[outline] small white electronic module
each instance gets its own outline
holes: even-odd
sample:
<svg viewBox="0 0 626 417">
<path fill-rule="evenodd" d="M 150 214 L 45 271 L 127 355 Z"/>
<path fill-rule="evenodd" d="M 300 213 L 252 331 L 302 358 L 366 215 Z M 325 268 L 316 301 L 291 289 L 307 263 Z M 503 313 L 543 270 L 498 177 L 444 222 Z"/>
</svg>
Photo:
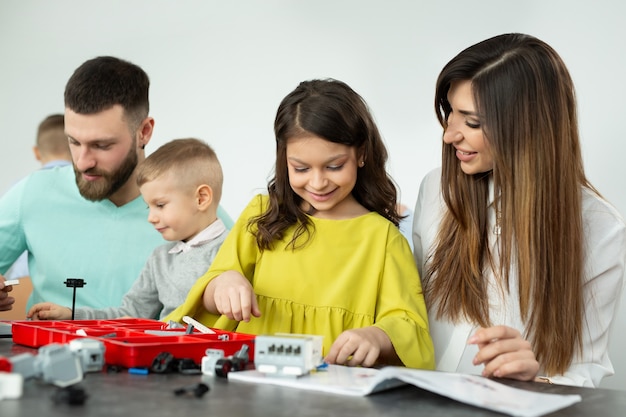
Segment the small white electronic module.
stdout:
<svg viewBox="0 0 626 417">
<path fill-rule="evenodd" d="M 255 348 L 254 361 L 256 370 L 269 375 L 290 376 L 300 376 L 305 375 L 323 364 L 322 347 L 323 349 L 323 336 L 316 335 L 294 334 L 278 333 L 274 335 L 260 335 L 255 338 Z"/>
</svg>

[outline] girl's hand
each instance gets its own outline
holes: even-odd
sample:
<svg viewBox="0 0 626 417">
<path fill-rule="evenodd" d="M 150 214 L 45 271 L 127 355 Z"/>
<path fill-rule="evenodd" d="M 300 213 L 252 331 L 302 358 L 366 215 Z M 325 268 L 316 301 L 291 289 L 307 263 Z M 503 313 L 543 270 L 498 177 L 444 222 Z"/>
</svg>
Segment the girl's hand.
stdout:
<svg viewBox="0 0 626 417">
<path fill-rule="evenodd" d="M 205 301 L 207 295 L 206 291 L 213 294 L 212 299 L 216 311 L 232 320 L 250 322 L 251 316 L 260 317 L 261 313 L 259 309 L 254 291 L 251 284 L 246 278 L 236 271 L 228 271 L 213 279 L 209 284 L 205 293 Z M 206 309 L 212 311 L 210 307 Z"/>
<path fill-rule="evenodd" d="M 37 303 L 31 307 L 27 314 L 27 318 L 34 320 L 67 320 L 71 319 L 72 314 L 72 310 L 67 307 L 60 306 L 50 302 L 45 302 L 43 303 Z"/>
<path fill-rule="evenodd" d="M 391 342 L 385 332 L 378 328 L 370 325 L 369 327 L 347 330 L 340 334 L 333 344 L 328 354 L 324 359 L 326 363 L 353 366 L 373 367 L 381 356 L 391 351 L 395 355 Z"/>
<path fill-rule="evenodd" d="M 508 378 L 526 381 L 533 380 L 539 371 L 539 364 L 535 357 L 531 344 L 521 336 L 520 332 L 508 326 L 496 326 L 480 329 L 468 339 L 468 343 L 478 345 L 479 350 L 473 361 L 474 365 L 484 364 L 482 375 L 488 377 Z"/>
</svg>

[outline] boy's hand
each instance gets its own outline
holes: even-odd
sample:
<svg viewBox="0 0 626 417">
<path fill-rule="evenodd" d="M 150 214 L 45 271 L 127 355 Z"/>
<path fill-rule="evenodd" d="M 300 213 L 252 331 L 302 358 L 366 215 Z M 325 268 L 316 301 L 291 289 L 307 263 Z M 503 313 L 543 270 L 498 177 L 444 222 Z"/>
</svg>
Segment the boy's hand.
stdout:
<svg viewBox="0 0 626 417">
<path fill-rule="evenodd" d="M 71 319 L 72 315 L 72 310 L 67 307 L 60 306 L 50 302 L 44 302 L 42 303 L 37 303 L 31 307 L 27 314 L 27 319 L 38 320 L 67 320 Z"/>
<path fill-rule="evenodd" d="M 261 313 L 258 306 L 255 293 L 249 281 L 239 273 L 235 271 L 228 271 L 223 273 L 211 281 L 205 291 L 205 303 L 208 311 L 212 311 L 212 306 L 220 314 L 224 315 L 232 320 L 250 322 L 251 316 L 260 317 Z"/>
</svg>

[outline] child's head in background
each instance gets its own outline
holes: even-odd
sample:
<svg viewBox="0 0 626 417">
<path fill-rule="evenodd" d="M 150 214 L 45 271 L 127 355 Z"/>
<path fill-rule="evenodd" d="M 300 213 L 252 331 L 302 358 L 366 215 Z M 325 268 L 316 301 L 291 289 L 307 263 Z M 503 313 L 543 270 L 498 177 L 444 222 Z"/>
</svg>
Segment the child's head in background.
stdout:
<svg viewBox="0 0 626 417">
<path fill-rule="evenodd" d="M 217 210 L 222 191 L 223 175 L 219 160 L 211 147 L 198 139 L 189 138 L 173 140 L 163 145 L 141 162 L 137 172 L 137 183 L 149 209 L 148 220 L 165 239 L 171 241 L 181 240 L 187 242 L 207 227 L 217 219 Z"/>
</svg>

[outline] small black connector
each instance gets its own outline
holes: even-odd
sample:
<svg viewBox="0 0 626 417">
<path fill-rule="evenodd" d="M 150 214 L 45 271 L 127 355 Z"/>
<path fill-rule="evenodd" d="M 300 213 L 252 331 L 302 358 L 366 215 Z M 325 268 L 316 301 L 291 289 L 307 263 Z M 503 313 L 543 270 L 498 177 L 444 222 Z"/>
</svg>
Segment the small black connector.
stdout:
<svg viewBox="0 0 626 417">
<path fill-rule="evenodd" d="M 174 394 L 177 396 L 187 395 L 192 394 L 194 397 L 199 398 L 203 397 L 210 389 L 209 386 L 203 383 L 199 383 L 197 384 L 178 388 L 174 390 Z"/>
<path fill-rule="evenodd" d="M 65 286 L 69 288 L 82 288 L 87 283 L 81 278 L 67 278 L 64 282 Z"/>
<path fill-rule="evenodd" d="M 193 375 L 197 374 L 201 374 L 201 368 L 197 365 L 193 359 L 189 358 L 182 358 L 178 360 L 177 367 L 178 372 L 182 374 Z"/>
<path fill-rule="evenodd" d="M 153 360 L 150 369 L 153 373 L 169 373 L 177 370 L 178 362 L 171 353 L 167 352 L 160 352 Z"/>
</svg>

